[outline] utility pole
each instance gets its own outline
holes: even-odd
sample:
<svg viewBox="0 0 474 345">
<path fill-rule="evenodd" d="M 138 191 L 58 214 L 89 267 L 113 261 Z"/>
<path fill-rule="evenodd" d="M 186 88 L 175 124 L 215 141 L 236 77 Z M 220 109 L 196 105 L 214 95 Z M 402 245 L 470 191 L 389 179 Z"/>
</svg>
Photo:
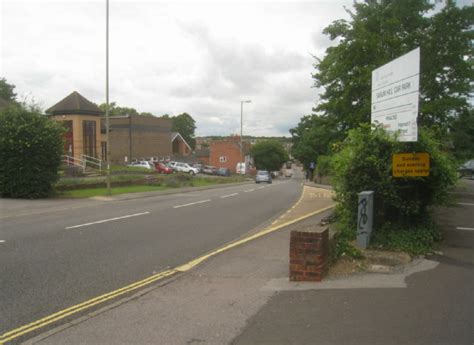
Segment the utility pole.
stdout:
<svg viewBox="0 0 474 345">
<path fill-rule="evenodd" d="M 109 0 L 106 0 L 106 111 L 105 115 L 106 119 L 106 163 L 107 167 L 106 172 L 106 189 L 107 187 L 106 195 L 111 195 L 110 167 L 110 163 L 109 134 Z"/>
<path fill-rule="evenodd" d="M 241 122 L 240 141 L 240 158 L 241 162 L 245 162 L 243 155 L 243 141 L 242 143 L 243 135 L 243 104 L 245 103 L 249 103 L 252 101 L 250 100 L 243 100 L 245 101 L 241 101 Z M 245 168 L 246 170 L 246 167 Z"/>
</svg>

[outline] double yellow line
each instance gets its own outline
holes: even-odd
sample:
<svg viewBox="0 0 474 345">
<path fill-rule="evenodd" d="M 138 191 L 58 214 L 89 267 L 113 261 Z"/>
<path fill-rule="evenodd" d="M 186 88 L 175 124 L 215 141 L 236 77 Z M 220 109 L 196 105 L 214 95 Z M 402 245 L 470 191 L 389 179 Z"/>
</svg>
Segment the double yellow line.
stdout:
<svg viewBox="0 0 474 345">
<path fill-rule="evenodd" d="M 145 279 L 134 283 L 127 286 L 92 299 L 60 311 L 38 320 L 5 333 L 0 336 L 0 345 L 15 339 L 21 336 L 48 325 L 84 310 L 135 290 L 177 273 L 177 270 L 168 270 L 156 274 Z"/>
<path fill-rule="evenodd" d="M 0 335 L 0 345 L 5 343 L 70 316 L 120 296 L 128 293 L 175 274 L 185 272 L 191 269 L 206 260 L 218 254 L 238 246 L 295 223 L 307 218 L 331 209 L 336 205 L 333 204 L 329 206 L 306 214 L 302 216 L 276 226 L 272 226 L 253 235 L 220 248 L 203 256 L 197 258 L 187 263 L 172 269 L 160 272 L 147 278 L 111 292 L 102 295 L 92 299 L 57 312 L 46 317 L 12 330 Z M 304 192 L 295 205 L 299 204 L 303 198 Z"/>
</svg>

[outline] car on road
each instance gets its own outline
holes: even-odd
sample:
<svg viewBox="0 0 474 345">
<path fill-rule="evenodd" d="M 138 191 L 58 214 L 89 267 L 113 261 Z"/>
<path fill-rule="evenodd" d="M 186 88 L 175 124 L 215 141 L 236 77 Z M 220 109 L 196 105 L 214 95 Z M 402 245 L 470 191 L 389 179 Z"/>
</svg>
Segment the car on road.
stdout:
<svg viewBox="0 0 474 345">
<path fill-rule="evenodd" d="M 169 174 L 173 173 L 173 169 L 160 162 L 154 162 L 155 170 L 156 171 L 159 173 L 165 174 Z"/>
<path fill-rule="evenodd" d="M 193 167 L 186 163 L 176 162 L 174 168 L 175 171 L 180 172 L 188 173 L 192 175 L 195 175 L 199 173 L 199 170 Z"/>
<path fill-rule="evenodd" d="M 216 175 L 221 176 L 230 176 L 231 174 L 230 169 L 226 168 L 219 168 L 216 173 Z"/>
<path fill-rule="evenodd" d="M 471 179 L 474 178 L 474 159 L 473 159 L 464 163 L 458 170 L 460 177 L 469 176 Z"/>
<path fill-rule="evenodd" d="M 126 166 L 131 167 L 137 167 L 144 168 L 150 170 L 155 170 L 155 165 L 154 167 L 153 163 L 146 161 L 139 161 L 132 163 Z"/>
<path fill-rule="evenodd" d="M 272 179 L 271 175 L 268 171 L 264 170 L 258 170 L 255 179 L 255 181 L 257 184 L 261 182 L 272 183 Z"/>
</svg>

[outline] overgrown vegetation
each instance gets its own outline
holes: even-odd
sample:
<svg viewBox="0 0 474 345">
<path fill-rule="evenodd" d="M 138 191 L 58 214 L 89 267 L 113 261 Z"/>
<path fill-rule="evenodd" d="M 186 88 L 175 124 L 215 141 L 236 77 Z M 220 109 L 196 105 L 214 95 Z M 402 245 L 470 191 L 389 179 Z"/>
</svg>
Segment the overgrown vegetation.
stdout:
<svg viewBox="0 0 474 345">
<path fill-rule="evenodd" d="M 356 234 L 358 193 L 367 190 L 374 191 L 374 228 L 377 234 L 373 243 L 388 248 L 408 251 L 414 253 L 419 253 L 421 247 L 429 251 L 437 236 L 431 220 L 431 207 L 448 202 L 448 190 L 458 181 L 454 162 L 440 149 L 440 145 L 429 130 L 420 130 L 418 142 L 402 143 L 397 141 L 380 127 L 371 128 L 367 125 L 351 131 L 333 158 L 333 181 L 338 203 L 337 211 L 341 234 L 341 246 L 347 247 L 347 242 L 354 239 Z M 393 153 L 427 152 L 430 156 L 430 175 L 426 177 L 412 177 L 396 178 L 391 175 Z M 418 242 L 410 244 L 410 239 Z"/>
<path fill-rule="evenodd" d="M 12 198 L 41 198 L 49 196 L 53 190 L 53 185 L 59 177 L 58 172 L 63 146 L 63 128 L 56 122 L 50 120 L 45 116 L 41 115 L 37 109 L 23 105 L 12 105 L 1 110 L 0 111 L 0 196 Z"/>
</svg>

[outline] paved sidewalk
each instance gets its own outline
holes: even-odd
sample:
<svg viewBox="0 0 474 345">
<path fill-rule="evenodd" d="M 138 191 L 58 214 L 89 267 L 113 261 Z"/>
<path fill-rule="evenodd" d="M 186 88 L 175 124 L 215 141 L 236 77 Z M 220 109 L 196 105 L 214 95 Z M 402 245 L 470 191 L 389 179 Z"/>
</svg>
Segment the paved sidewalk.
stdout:
<svg viewBox="0 0 474 345">
<path fill-rule="evenodd" d="M 26 344 L 228 344 L 238 335 L 245 326 L 248 319 L 257 313 L 275 292 L 264 288 L 271 279 L 288 277 L 289 232 L 301 225 L 318 223 L 320 219 L 330 214 L 333 203 L 330 191 L 323 189 L 305 186 L 302 196 L 295 206 L 270 225 L 265 231 L 283 228 L 210 257 L 194 268 L 173 278 L 169 282 L 140 293 L 134 298 L 119 302 L 69 324 L 61 326 L 28 341 Z"/>
</svg>

